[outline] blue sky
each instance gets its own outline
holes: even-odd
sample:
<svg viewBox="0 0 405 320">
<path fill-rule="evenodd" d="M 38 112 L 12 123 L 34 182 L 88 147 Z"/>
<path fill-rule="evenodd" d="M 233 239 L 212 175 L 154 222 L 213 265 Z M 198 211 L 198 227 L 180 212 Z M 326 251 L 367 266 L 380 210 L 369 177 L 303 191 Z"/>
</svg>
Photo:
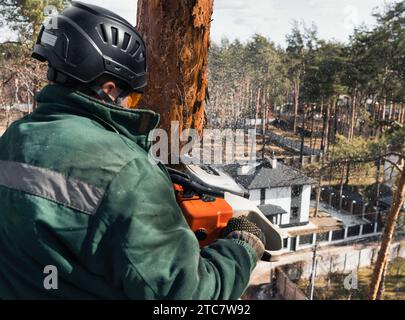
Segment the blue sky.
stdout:
<svg viewBox="0 0 405 320">
<path fill-rule="evenodd" d="M 348 40 L 349 35 L 353 33 L 354 27 L 364 23 L 372 26 L 375 22 L 371 14 L 375 8 L 383 8 L 387 0 L 214 0 L 214 11 L 211 36 L 215 42 L 219 42 L 223 36 L 233 40 L 237 38 L 243 41 L 247 40 L 255 33 L 259 33 L 269 38 L 277 44 L 285 46 L 285 36 L 291 29 L 293 20 L 303 21 L 308 25 L 315 23 L 318 27 L 320 37 L 324 39 L 333 39 L 344 42 Z M 136 0 L 84 0 L 82 1 L 103 6 L 118 13 L 132 23 L 136 24 Z M 0 40 L 7 36 L 7 32 L 0 34 Z"/>
</svg>

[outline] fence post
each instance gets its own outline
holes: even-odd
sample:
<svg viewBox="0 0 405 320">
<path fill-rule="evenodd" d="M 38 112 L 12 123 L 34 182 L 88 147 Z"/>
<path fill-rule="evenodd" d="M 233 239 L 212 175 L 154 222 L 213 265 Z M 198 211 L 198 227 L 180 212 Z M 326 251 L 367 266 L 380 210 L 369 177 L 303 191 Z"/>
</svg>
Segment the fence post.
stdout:
<svg viewBox="0 0 405 320">
<path fill-rule="evenodd" d="M 283 297 L 287 296 L 286 295 L 287 281 L 287 277 L 284 275 L 283 274 L 284 278 L 284 288 Z"/>
<path fill-rule="evenodd" d="M 357 270 L 360 268 L 361 264 L 361 257 L 362 249 L 360 249 L 359 252 L 358 259 L 358 263 Z"/>
<path fill-rule="evenodd" d="M 361 236 L 363 232 L 363 226 L 365 225 L 361 224 L 360 227 L 359 232 L 359 236 Z"/>
<path fill-rule="evenodd" d="M 344 239 L 346 239 L 348 235 L 348 227 L 345 227 L 344 236 L 343 240 Z"/>
<path fill-rule="evenodd" d="M 339 211 L 343 211 L 342 210 L 343 203 L 344 195 L 338 195 L 340 196 L 339 201 Z"/>
<path fill-rule="evenodd" d="M 344 264 L 342 273 L 344 273 L 346 268 L 347 258 L 347 252 L 345 253 Z"/>
<path fill-rule="evenodd" d="M 378 220 L 378 219 L 380 212 L 377 210 L 375 213 L 374 222 L 377 222 Z"/>
<path fill-rule="evenodd" d="M 356 204 L 355 200 L 352 200 L 350 204 L 350 212 L 351 216 L 353 214 L 354 206 L 355 202 Z"/>
<path fill-rule="evenodd" d="M 333 230 L 329 231 L 328 240 L 328 242 L 332 242 L 332 239 L 333 231 L 331 231 Z"/>
</svg>

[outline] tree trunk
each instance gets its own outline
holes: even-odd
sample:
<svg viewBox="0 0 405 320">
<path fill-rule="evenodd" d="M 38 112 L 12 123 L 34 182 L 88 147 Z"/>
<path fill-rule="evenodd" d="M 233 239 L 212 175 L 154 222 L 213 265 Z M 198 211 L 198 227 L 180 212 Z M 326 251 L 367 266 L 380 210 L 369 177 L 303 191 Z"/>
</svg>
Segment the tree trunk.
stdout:
<svg viewBox="0 0 405 320">
<path fill-rule="evenodd" d="M 319 172 L 319 185 L 317 186 L 316 193 L 316 202 L 314 214 L 314 218 L 317 218 L 319 210 L 319 206 L 321 197 L 322 187 L 323 180 L 322 173 L 322 169 L 320 169 Z M 320 166 L 323 166 L 323 161 L 321 160 L 322 165 Z"/>
<path fill-rule="evenodd" d="M 357 91 L 355 88 L 351 101 L 351 108 L 350 125 L 349 132 L 348 136 L 349 140 L 352 140 L 354 136 L 355 121 L 356 105 Z"/>
<path fill-rule="evenodd" d="M 267 92 L 267 90 L 264 90 L 262 96 L 262 132 L 263 136 L 265 133 L 265 129 L 267 118 L 267 112 L 268 106 L 267 104 L 268 102 L 266 98 Z"/>
<path fill-rule="evenodd" d="M 296 81 L 294 85 L 294 109 L 293 128 L 293 132 L 296 133 L 297 125 L 298 110 L 299 104 L 299 93 L 299 81 Z"/>
<path fill-rule="evenodd" d="M 350 174 L 351 164 L 352 163 L 348 162 L 346 168 L 346 176 L 345 183 L 343 184 L 348 185 L 350 181 Z"/>
<path fill-rule="evenodd" d="M 384 120 L 386 119 L 386 107 L 387 99 L 384 97 L 381 108 L 382 109 L 381 112 L 382 112 L 381 119 Z"/>
<path fill-rule="evenodd" d="M 373 274 L 372 281 L 370 287 L 370 300 L 374 300 L 377 298 L 379 287 L 380 289 L 383 274 L 388 260 L 391 242 L 394 235 L 395 228 L 398 217 L 399 216 L 405 194 L 405 168 L 401 170 L 401 175 L 397 178 L 396 189 L 393 200 L 392 208 L 387 221 L 382 238 L 381 244 Z"/>
<path fill-rule="evenodd" d="M 335 145 L 336 141 L 336 136 L 338 132 L 339 126 L 339 121 L 338 121 L 340 116 L 339 113 L 339 109 L 337 103 L 338 100 L 335 100 L 333 105 L 334 121 L 334 125 L 333 142 Z"/>
<path fill-rule="evenodd" d="M 376 181 L 376 195 L 375 193 L 376 201 L 376 206 L 380 205 L 379 204 L 380 192 L 380 185 L 381 167 L 381 159 L 377 161 Z"/>
<path fill-rule="evenodd" d="M 178 121 L 180 130 L 194 128 L 201 134 L 204 124 L 204 102 L 208 83 L 206 74 L 207 68 L 211 18 L 213 11 L 213 0 L 186 0 L 182 1 L 144 0 L 138 0 L 137 21 L 137 29 L 144 38 L 147 49 L 149 74 L 148 79 L 149 84 L 145 91 L 142 106 L 151 109 L 160 114 L 161 118 L 161 127 L 166 130 L 170 129 L 171 121 Z"/>
<path fill-rule="evenodd" d="M 344 186 L 345 168 L 347 168 L 343 165 L 342 164 L 341 173 L 340 181 L 339 194 L 339 210 L 342 210 L 343 200 L 343 190 Z"/>
<path fill-rule="evenodd" d="M 325 110 L 322 114 L 321 112 L 323 118 L 322 131 L 321 145 L 321 149 L 323 154 L 323 159 L 325 156 L 326 146 L 328 133 L 328 129 L 330 113 L 330 107 L 328 104 L 326 107 L 326 112 Z M 322 98 L 322 108 L 324 104 L 323 99 Z"/>
<path fill-rule="evenodd" d="M 391 102 L 390 104 L 388 117 L 388 121 L 391 122 L 392 120 L 393 103 Z"/>
<path fill-rule="evenodd" d="M 254 122 L 255 129 L 257 129 L 257 125 L 259 114 L 260 108 L 261 92 L 261 88 L 258 88 L 256 100 L 255 118 L 255 124 Z"/>
<path fill-rule="evenodd" d="M 331 110 L 332 106 L 330 102 L 329 102 L 327 106 L 326 116 L 326 120 L 325 137 L 325 155 L 329 150 L 330 144 L 330 140 L 331 124 L 332 124 L 331 119 Z"/>
<path fill-rule="evenodd" d="M 304 148 L 305 138 L 304 134 L 305 122 L 305 118 L 306 104 L 303 108 L 302 121 L 301 136 L 300 156 L 300 161 L 301 169 L 303 166 Z"/>
<path fill-rule="evenodd" d="M 392 120 L 395 121 L 397 120 L 397 106 L 395 102 L 393 104 L 393 109 Z"/>
<path fill-rule="evenodd" d="M 376 299 L 377 300 L 383 300 L 383 297 L 385 289 L 385 282 L 386 274 L 388 266 L 388 262 L 386 262 L 383 267 L 383 269 L 380 283 L 377 294 Z"/>
</svg>

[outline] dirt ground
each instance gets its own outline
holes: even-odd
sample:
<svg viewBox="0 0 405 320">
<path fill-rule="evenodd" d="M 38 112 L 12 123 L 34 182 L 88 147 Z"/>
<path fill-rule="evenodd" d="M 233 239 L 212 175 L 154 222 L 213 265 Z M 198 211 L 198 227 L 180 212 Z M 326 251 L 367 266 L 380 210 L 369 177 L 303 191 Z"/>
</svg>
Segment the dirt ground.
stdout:
<svg viewBox="0 0 405 320">
<path fill-rule="evenodd" d="M 4 133 L 8 126 L 13 122 L 19 119 L 25 115 L 27 113 L 22 111 L 14 109 L 7 111 L 4 109 L 0 109 L 0 136 Z"/>
</svg>

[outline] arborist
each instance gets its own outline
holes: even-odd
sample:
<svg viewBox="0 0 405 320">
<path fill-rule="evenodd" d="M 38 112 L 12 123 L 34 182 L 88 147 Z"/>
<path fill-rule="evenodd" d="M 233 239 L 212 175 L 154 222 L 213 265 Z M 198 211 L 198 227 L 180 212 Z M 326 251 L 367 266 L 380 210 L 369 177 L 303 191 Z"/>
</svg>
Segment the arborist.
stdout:
<svg viewBox="0 0 405 320">
<path fill-rule="evenodd" d="M 255 225 L 246 220 L 231 219 L 221 239 L 200 250 L 198 241 L 188 225 L 176 201 L 172 183 L 164 167 L 154 163 L 147 157 L 150 146 L 148 135 L 158 124 L 160 115 L 148 110 L 136 109 L 147 81 L 146 47 L 142 38 L 131 24 L 112 12 L 96 6 L 73 1 L 73 5 L 51 19 L 42 27 L 32 54 L 34 58 L 48 63 L 48 83 L 36 97 L 38 106 L 34 112 L 13 123 L 0 139 L 0 299 L 238 299 L 246 289 L 251 273 L 264 251 L 264 235 Z M 46 279 L 51 271 L 56 273 L 52 284 Z"/>
</svg>

